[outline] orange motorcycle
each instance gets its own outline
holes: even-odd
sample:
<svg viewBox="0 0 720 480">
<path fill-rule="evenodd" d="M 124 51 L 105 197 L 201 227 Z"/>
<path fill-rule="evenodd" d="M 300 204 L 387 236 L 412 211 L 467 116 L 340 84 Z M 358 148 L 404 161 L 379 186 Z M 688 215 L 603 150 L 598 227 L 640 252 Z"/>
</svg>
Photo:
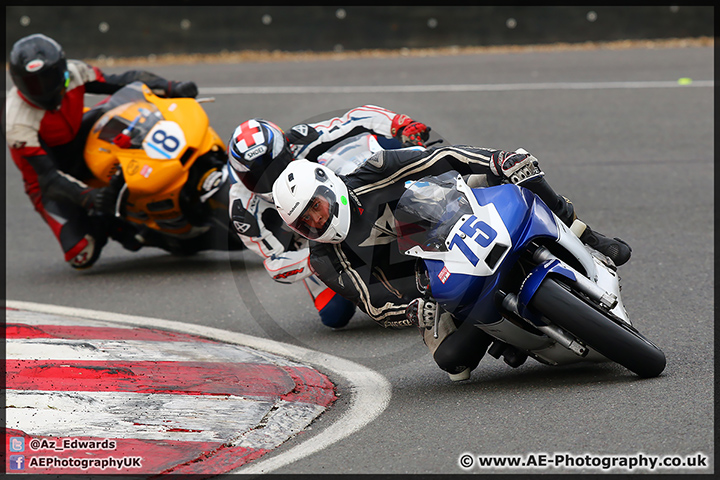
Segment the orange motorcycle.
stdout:
<svg viewBox="0 0 720 480">
<path fill-rule="evenodd" d="M 115 214 L 137 231 L 136 237 L 142 246 L 156 246 L 176 254 L 192 254 L 202 250 L 231 250 L 244 248 L 242 243 L 233 232 L 228 218 L 228 192 L 230 185 L 224 142 L 210 125 L 208 117 L 201 104 L 202 99 L 157 97 L 145 84 L 135 82 L 120 89 L 107 100 L 89 110 L 86 114 L 96 118 L 87 137 L 84 150 L 86 164 L 94 177 L 88 183 L 96 187 L 109 186 L 118 193 Z"/>
</svg>

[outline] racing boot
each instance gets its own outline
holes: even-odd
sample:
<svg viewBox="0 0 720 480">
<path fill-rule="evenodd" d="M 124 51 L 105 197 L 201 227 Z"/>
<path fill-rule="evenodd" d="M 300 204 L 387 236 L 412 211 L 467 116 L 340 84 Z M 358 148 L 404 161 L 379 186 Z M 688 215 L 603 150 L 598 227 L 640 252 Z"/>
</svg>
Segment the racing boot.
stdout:
<svg viewBox="0 0 720 480">
<path fill-rule="evenodd" d="M 525 363 L 528 357 L 528 355 L 520 350 L 513 346 L 507 346 L 503 352 L 503 359 L 506 364 L 513 368 L 516 368 Z"/>
<path fill-rule="evenodd" d="M 87 233 L 82 241 L 85 243 L 80 252 L 67 261 L 71 267 L 78 270 L 84 270 L 90 268 L 97 261 L 104 246 L 107 242 L 107 236 L 102 235 L 94 236 Z"/>
<path fill-rule="evenodd" d="M 571 229 L 580 239 L 583 243 L 591 247 L 610 258 L 617 266 L 623 265 L 630 259 L 632 250 L 630 246 L 624 241 L 619 238 L 615 237 L 611 239 L 593 230 L 588 226 L 579 220 L 576 220 L 572 225 Z"/>
<path fill-rule="evenodd" d="M 631 254 L 631 249 L 627 243 L 618 238 L 610 239 L 599 233 L 591 230 L 588 226 L 578 219 L 573 204 L 568 198 L 556 193 L 541 175 L 517 183 L 527 188 L 540 197 L 553 212 L 562 222 L 573 230 L 582 242 L 607 256 L 618 266 L 627 262 Z"/>
</svg>

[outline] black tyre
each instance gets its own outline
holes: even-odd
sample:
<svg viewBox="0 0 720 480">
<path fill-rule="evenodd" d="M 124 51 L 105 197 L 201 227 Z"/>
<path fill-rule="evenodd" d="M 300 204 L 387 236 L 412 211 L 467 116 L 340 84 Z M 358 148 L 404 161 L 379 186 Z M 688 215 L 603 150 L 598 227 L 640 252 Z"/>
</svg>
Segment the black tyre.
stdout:
<svg viewBox="0 0 720 480">
<path fill-rule="evenodd" d="M 661 350 L 632 327 L 611 318 L 597 307 L 572 293 L 552 279 L 547 279 L 541 285 L 529 305 L 555 324 L 576 337 L 594 350 L 611 360 L 627 368 L 641 377 L 656 377 L 664 370 L 666 363 L 665 355 Z"/>
</svg>

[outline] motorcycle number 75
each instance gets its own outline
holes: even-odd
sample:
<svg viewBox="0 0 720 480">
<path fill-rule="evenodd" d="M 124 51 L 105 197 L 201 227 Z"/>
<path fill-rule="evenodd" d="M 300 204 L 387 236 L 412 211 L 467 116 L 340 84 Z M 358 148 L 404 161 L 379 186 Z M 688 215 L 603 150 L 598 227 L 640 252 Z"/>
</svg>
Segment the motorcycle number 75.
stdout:
<svg viewBox="0 0 720 480">
<path fill-rule="evenodd" d="M 145 151 L 150 158 L 159 159 L 172 159 L 177 157 L 184 149 L 186 145 L 186 141 L 184 133 L 181 127 L 174 121 L 163 120 L 157 123 L 148 133 L 144 139 L 142 144 Z"/>
<path fill-rule="evenodd" d="M 461 273 L 486 276 L 493 273 L 511 247 L 511 241 L 509 233 L 494 205 L 488 204 L 476 209 L 475 214 L 463 216 L 455 225 L 446 239 L 446 244 L 449 254 L 446 259 L 446 266 L 451 273 Z"/>
</svg>

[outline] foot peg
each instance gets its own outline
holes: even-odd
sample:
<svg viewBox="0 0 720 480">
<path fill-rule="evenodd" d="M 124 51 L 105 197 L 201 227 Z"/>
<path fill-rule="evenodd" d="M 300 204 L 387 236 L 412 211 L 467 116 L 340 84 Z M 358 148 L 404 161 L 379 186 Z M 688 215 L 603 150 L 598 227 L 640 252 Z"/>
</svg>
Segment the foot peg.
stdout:
<svg viewBox="0 0 720 480">
<path fill-rule="evenodd" d="M 499 358 L 502 356 L 505 363 L 511 367 L 516 368 L 523 364 L 529 356 L 515 347 L 500 341 L 495 340 L 489 349 L 487 353 L 495 358 Z"/>
</svg>

